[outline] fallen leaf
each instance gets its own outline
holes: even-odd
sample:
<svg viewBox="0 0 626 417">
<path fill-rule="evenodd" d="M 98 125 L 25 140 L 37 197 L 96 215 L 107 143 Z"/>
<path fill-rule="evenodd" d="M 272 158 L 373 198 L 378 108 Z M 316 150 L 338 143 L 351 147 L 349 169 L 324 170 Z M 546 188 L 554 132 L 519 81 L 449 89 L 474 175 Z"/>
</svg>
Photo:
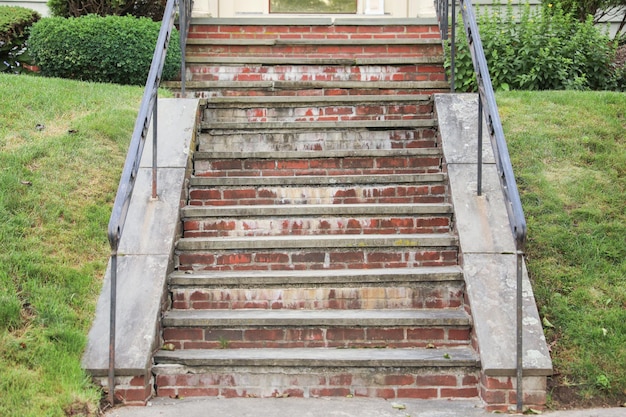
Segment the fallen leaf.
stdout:
<svg viewBox="0 0 626 417">
<path fill-rule="evenodd" d="M 524 413 L 524 414 L 529 415 L 540 415 L 543 413 L 539 410 L 533 409 L 532 408 L 528 408 Z"/>
<path fill-rule="evenodd" d="M 45 125 L 43 124 L 36 124 L 35 129 L 40 131 L 44 129 L 45 129 Z"/>
<path fill-rule="evenodd" d="M 426 345 L 426 349 L 434 349 L 437 347 L 434 344 L 430 343 Z"/>
<path fill-rule="evenodd" d="M 406 409 L 406 406 L 404 404 L 396 403 L 392 403 L 392 408 L 400 410 L 402 410 Z"/>
<path fill-rule="evenodd" d="M 168 351 L 174 351 L 176 349 L 174 344 L 170 343 L 168 343 L 163 345 L 162 349 Z"/>
<path fill-rule="evenodd" d="M 555 327 L 545 316 L 542 321 L 544 327 L 553 328 Z"/>
<path fill-rule="evenodd" d="M 32 186 L 32 182 L 30 181 L 21 181 L 19 182 L 23 185 L 29 186 Z"/>
<path fill-rule="evenodd" d="M 451 356 L 447 353 L 446 353 L 442 356 L 446 359 L 451 359 Z"/>
</svg>

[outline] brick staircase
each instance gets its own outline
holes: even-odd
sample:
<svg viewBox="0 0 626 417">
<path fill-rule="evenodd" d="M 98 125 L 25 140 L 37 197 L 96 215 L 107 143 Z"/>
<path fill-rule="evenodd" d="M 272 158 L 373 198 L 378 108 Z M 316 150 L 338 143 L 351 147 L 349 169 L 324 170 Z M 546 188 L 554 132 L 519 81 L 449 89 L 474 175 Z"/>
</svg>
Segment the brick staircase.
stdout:
<svg viewBox="0 0 626 417">
<path fill-rule="evenodd" d="M 158 396 L 301 397 L 349 395 L 390 398 L 466 398 L 479 396 L 480 362 L 471 342 L 472 324 L 464 298 L 464 284 L 444 161 L 438 139 L 431 94 L 446 90 L 438 29 L 434 24 L 358 25 L 349 22 L 234 26 L 213 21 L 195 23 L 188 44 L 188 87 L 206 100 L 186 206 L 182 208 L 184 235 L 176 244 L 176 270 L 169 277 L 170 305 L 162 320 L 163 347 L 154 357 L 155 388 Z"/>
</svg>

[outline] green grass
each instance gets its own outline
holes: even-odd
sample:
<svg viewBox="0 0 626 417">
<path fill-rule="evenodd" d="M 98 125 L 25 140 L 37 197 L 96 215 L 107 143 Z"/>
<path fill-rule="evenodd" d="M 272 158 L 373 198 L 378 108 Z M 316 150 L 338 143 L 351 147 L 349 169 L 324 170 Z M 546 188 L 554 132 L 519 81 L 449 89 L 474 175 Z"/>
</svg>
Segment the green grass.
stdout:
<svg viewBox="0 0 626 417">
<path fill-rule="evenodd" d="M 0 325 L 0 416 L 54 416 L 95 414 L 101 395 L 79 366 L 109 252 L 106 234 L 107 224 L 142 92 L 142 88 L 77 82 L 64 80 L 0 74 L 0 193 Z"/>
<path fill-rule="evenodd" d="M 528 266 L 541 315 L 553 326 L 545 328 L 557 375 L 554 379 L 555 393 L 562 393 L 565 387 L 579 396 L 574 401 L 580 404 L 619 404 L 626 400 L 626 97 L 623 93 L 592 92 L 510 92 L 498 94 L 498 103 L 529 227 Z"/>
</svg>

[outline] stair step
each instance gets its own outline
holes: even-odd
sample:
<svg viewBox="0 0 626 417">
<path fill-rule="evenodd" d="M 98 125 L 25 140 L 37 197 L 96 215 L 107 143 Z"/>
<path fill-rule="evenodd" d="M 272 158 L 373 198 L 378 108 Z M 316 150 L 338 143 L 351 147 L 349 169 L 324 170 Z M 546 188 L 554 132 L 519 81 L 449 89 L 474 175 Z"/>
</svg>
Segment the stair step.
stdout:
<svg viewBox="0 0 626 417">
<path fill-rule="evenodd" d="M 349 39 L 329 38 L 325 39 L 313 38 L 308 39 L 304 38 L 273 38 L 260 39 L 246 38 L 242 39 L 232 38 L 227 39 L 219 38 L 189 38 L 186 45 L 227 45 L 250 46 L 298 45 L 345 45 L 349 46 L 358 45 L 441 45 L 441 39 L 415 38 L 406 37 L 408 38 L 398 38 L 376 39 L 369 38 L 365 39 Z"/>
<path fill-rule="evenodd" d="M 194 55 L 192 50 L 186 57 L 186 63 L 191 64 L 208 64 L 231 65 L 251 65 L 255 64 L 264 65 L 310 65 L 315 66 L 322 65 L 345 66 L 384 65 L 405 65 L 428 64 L 443 64 L 444 60 L 443 55 L 425 56 L 388 56 L 383 58 L 371 57 L 344 57 L 340 58 L 326 57 L 278 56 L 253 55 L 232 57 L 230 56 L 202 56 Z"/>
<path fill-rule="evenodd" d="M 402 129 L 370 129 L 366 128 L 354 129 L 312 129 L 308 130 L 302 129 L 277 129 L 273 130 L 257 129 L 252 129 L 237 131 L 212 129 L 207 131 L 199 136 L 198 151 L 211 151 L 272 152 L 292 152 L 331 151 L 356 152 L 372 150 L 390 150 L 394 151 L 437 147 L 436 132 L 436 126 L 429 127 Z"/>
<path fill-rule="evenodd" d="M 463 279 L 462 272 L 459 266 L 439 266 L 435 267 L 384 269 L 346 270 L 312 270 L 290 271 L 200 271 L 192 273 L 177 271 L 173 272 L 168 279 L 171 287 L 209 287 L 269 286 L 278 285 L 288 286 L 319 285 L 350 286 L 358 284 L 367 285 L 377 284 L 382 285 L 431 281 L 457 281 Z"/>
<path fill-rule="evenodd" d="M 362 158 L 393 157 L 409 157 L 442 156 L 442 152 L 441 148 L 432 148 L 388 149 L 366 149 L 344 150 L 322 150 L 300 151 L 196 151 L 194 154 L 194 161 L 216 159 L 320 159 L 357 157 Z"/>
<path fill-rule="evenodd" d="M 450 347 L 442 349 L 426 349 L 422 348 L 406 349 L 344 349 L 322 348 L 304 348 L 282 349 L 278 348 L 254 349 L 234 349 L 159 351 L 155 354 L 156 369 L 158 375 L 160 365 L 175 364 L 191 366 L 212 366 L 223 367 L 227 366 L 278 367 L 415 367 L 423 368 L 428 367 L 479 367 L 479 360 L 475 352 L 470 347 Z"/>
<path fill-rule="evenodd" d="M 357 120 L 335 121 L 317 121 L 309 122 L 305 121 L 297 122 L 284 121 L 264 122 L 214 122 L 207 119 L 200 124 L 203 130 L 215 129 L 226 130 L 237 130 L 260 129 L 264 130 L 285 129 L 291 130 L 296 129 L 314 130 L 315 129 L 356 129 L 360 128 L 377 129 L 418 128 L 437 126 L 437 122 L 432 118 L 427 119 L 387 120 Z"/>
<path fill-rule="evenodd" d="M 182 238 L 177 243 L 177 250 L 184 251 L 224 250 L 235 249 L 245 250 L 264 249 L 297 249 L 320 248 L 341 248 L 352 249 L 379 248 L 383 247 L 392 248 L 450 247 L 458 246 L 458 238 L 451 234 L 440 234 L 373 235 L 360 235 L 356 236 L 336 235 L 310 236 L 299 236 L 295 238 L 287 236 L 231 237 L 209 238 Z"/>
<path fill-rule="evenodd" d="M 382 310 L 360 309 L 342 310 L 250 309 L 208 310 L 170 310 L 163 318 L 163 339 L 165 344 L 171 344 L 176 349 L 208 349 L 227 348 L 231 349 L 276 347 L 288 349 L 307 347 L 379 348 L 384 347 L 398 348 L 436 346 L 469 345 L 470 318 L 463 310 L 456 309 L 418 310 Z"/>
<path fill-rule="evenodd" d="M 340 185 L 346 185 L 363 184 L 371 186 L 375 184 L 410 184 L 433 183 L 441 183 L 447 176 L 442 173 L 432 173 L 428 174 L 359 175 L 317 176 L 304 175 L 296 176 L 257 176 L 235 177 L 191 177 L 190 186 L 195 187 L 262 186 L 269 187 L 274 185 L 289 186 L 303 185 L 318 186 L 329 186 L 336 187 Z"/>
<path fill-rule="evenodd" d="M 362 104 L 377 103 L 428 102 L 432 101 L 430 95 L 416 95 L 396 95 L 392 96 L 380 95 L 368 95 L 324 96 L 220 96 L 216 96 L 203 100 L 203 106 L 209 108 L 220 107 L 252 108 L 262 105 L 270 105 L 273 107 L 293 107 L 294 105 L 311 104 L 336 104 L 357 103 Z"/>
<path fill-rule="evenodd" d="M 449 82 L 445 81 L 402 81 L 398 82 L 390 81 L 186 81 L 186 88 L 200 90 L 241 89 L 267 89 L 272 90 L 276 89 L 285 90 L 324 89 L 347 89 L 368 91 L 377 90 L 426 90 L 447 91 L 450 87 Z M 163 86 L 174 89 L 181 89 L 181 81 L 169 81 L 163 83 Z M 355 90 L 352 94 L 356 94 Z"/>
<path fill-rule="evenodd" d="M 415 326 L 469 326 L 470 321 L 466 311 L 456 309 L 412 310 L 366 310 L 362 309 L 340 310 L 275 310 L 241 309 L 239 310 L 172 310 L 165 313 L 162 324 L 166 327 L 194 327 L 269 326 L 348 326 L 371 327 Z"/>
<path fill-rule="evenodd" d="M 224 207 L 210 207 L 188 206 L 182 208 L 182 219 L 187 219 L 211 217 L 223 218 L 230 217 L 290 216 L 298 217 L 303 216 L 351 216 L 364 215 L 368 216 L 387 215 L 420 215 L 451 214 L 453 210 L 451 204 L 431 204 L 425 203 L 420 205 L 412 204 L 353 204 L 346 206 L 329 204 L 309 205 L 267 205 Z"/>
</svg>

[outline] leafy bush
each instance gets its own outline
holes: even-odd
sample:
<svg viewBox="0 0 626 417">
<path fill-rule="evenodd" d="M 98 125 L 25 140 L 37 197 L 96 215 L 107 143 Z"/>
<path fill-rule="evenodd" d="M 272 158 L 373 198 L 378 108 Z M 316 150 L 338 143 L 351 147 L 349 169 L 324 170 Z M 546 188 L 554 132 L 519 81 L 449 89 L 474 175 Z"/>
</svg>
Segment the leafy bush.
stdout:
<svg viewBox="0 0 626 417">
<path fill-rule="evenodd" d="M 122 16 L 127 15 L 138 17 L 147 17 L 156 21 L 161 21 L 167 0 L 64 0 L 49 0 L 47 4 L 53 16 L 60 17 L 78 17 L 90 14 L 96 14 L 101 16 L 116 15 Z"/>
<path fill-rule="evenodd" d="M 88 81 L 117 83 L 121 84 L 144 85 L 146 80 L 160 28 L 160 24 L 149 19 L 126 16 L 113 16 L 101 17 L 94 14 L 85 17 L 67 19 L 58 17 L 43 19 L 33 26 L 29 44 L 33 58 L 39 67 L 42 75 Z M 180 67 L 181 54 L 178 31 L 173 31 L 170 41 L 162 78 L 169 79 L 177 75 Z"/>
<path fill-rule="evenodd" d="M 478 18 L 480 34 L 494 89 L 547 90 L 577 89 L 608 90 L 617 88 L 616 74 L 612 66 L 615 49 L 609 38 L 595 27 L 591 16 L 584 22 L 580 22 L 569 13 L 565 13 L 558 4 L 546 4 L 532 11 L 528 4 L 522 7 L 520 16 L 515 16 L 510 2 L 506 8 L 495 7 L 491 12 L 481 13 Z M 458 29 L 457 34 L 457 44 L 455 86 L 459 91 L 476 91 L 476 85 L 471 57 L 463 29 Z"/>
<path fill-rule="evenodd" d="M 28 37 L 28 30 L 30 26 L 40 19 L 40 15 L 35 11 L 27 8 L 8 6 L 0 6 L 0 72 L 7 72 L 16 73 L 25 71 L 24 64 L 30 64 L 31 61 L 26 48 L 26 41 Z"/>
</svg>

